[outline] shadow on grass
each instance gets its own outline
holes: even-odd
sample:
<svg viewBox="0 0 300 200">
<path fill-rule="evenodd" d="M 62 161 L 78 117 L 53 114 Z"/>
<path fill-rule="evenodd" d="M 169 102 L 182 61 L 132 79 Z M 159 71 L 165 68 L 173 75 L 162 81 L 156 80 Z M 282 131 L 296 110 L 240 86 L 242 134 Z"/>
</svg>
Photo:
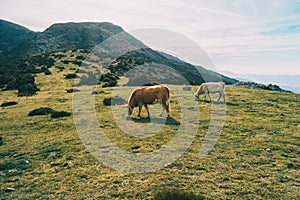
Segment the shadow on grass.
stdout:
<svg viewBox="0 0 300 200">
<path fill-rule="evenodd" d="M 175 119 L 172 117 L 165 118 L 151 117 L 152 118 L 146 117 L 134 117 L 132 118 L 131 119 L 131 120 L 137 123 L 154 123 L 158 124 L 175 125 L 180 125 L 180 122 Z"/>
<path fill-rule="evenodd" d="M 240 105 L 236 103 L 226 102 L 226 105 L 231 106 L 238 106 Z"/>
<path fill-rule="evenodd" d="M 230 106 L 239 106 L 239 104 L 234 103 L 230 102 L 216 101 L 211 101 L 206 100 L 202 101 L 198 101 L 198 102 L 209 103 L 209 104 L 222 105 L 222 104 Z"/>
</svg>

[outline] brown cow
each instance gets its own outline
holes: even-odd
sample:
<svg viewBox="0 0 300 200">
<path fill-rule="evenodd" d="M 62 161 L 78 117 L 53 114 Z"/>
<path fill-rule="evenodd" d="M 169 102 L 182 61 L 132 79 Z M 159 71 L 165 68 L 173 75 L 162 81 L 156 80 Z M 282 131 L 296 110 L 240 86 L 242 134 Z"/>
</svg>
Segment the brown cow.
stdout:
<svg viewBox="0 0 300 200">
<path fill-rule="evenodd" d="M 160 114 L 161 117 L 165 109 L 167 113 L 167 117 L 171 116 L 170 115 L 169 110 L 169 104 L 170 106 L 169 99 L 169 90 L 167 87 L 159 85 L 155 85 L 157 86 L 152 86 L 139 88 L 134 90 L 130 96 L 128 100 L 127 110 L 126 117 L 130 117 L 133 111 L 134 107 L 138 107 L 139 109 L 138 113 L 138 117 L 140 117 L 140 113 L 143 106 L 145 107 L 147 111 L 148 117 L 150 117 L 150 115 L 149 110 L 147 105 L 149 104 L 153 104 L 158 102 L 162 104 L 162 110 Z"/>
</svg>

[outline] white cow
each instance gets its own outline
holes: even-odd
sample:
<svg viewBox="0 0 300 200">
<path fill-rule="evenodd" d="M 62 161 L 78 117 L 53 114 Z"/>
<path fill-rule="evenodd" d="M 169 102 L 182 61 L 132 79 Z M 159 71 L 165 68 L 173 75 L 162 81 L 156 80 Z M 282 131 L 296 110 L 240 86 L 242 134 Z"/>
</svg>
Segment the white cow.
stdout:
<svg viewBox="0 0 300 200">
<path fill-rule="evenodd" d="M 222 96 L 223 99 L 225 103 L 225 92 L 224 94 L 225 83 L 223 82 L 208 82 L 206 83 L 202 83 L 199 87 L 195 94 L 194 95 L 195 100 L 197 100 L 199 99 L 199 95 L 204 94 L 204 99 L 205 101 L 206 97 L 207 94 L 211 102 L 210 92 L 211 93 L 219 93 L 220 95 L 218 99 L 218 102 Z"/>
</svg>

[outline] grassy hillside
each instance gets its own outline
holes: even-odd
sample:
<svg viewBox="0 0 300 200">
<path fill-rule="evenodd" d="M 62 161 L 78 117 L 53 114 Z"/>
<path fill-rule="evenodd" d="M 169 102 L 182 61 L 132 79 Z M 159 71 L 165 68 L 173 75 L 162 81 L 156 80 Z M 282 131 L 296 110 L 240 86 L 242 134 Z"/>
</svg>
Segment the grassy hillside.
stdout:
<svg viewBox="0 0 300 200">
<path fill-rule="evenodd" d="M 155 172 L 139 173 L 120 172 L 109 167 L 96 160 L 85 147 L 76 130 L 72 116 L 52 119 L 50 115 L 34 116 L 28 116 L 29 111 L 42 107 L 49 107 L 57 111 L 65 111 L 72 112 L 72 93 L 67 93 L 67 89 L 72 88 L 73 80 L 65 78 L 65 74 L 74 73 L 76 66 L 71 63 L 64 71 L 50 67 L 51 75 L 37 74 L 36 82 L 40 90 L 36 95 L 29 97 L 17 97 L 17 91 L 1 91 L 0 96 L 0 103 L 14 101 L 19 104 L 0 108 L 0 132 L 2 139 L 0 147 L 0 199 L 148 199 L 152 199 L 157 192 L 164 190 L 179 190 L 193 193 L 211 199 L 299 199 L 300 166 L 299 161 L 300 148 L 299 117 L 300 109 L 299 105 L 300 95 L 276 92 L 226 87 L 227 102 L 226 107 L 226 119 L 223 130 L 215 147 L 206 158 L 199 159 L 199 152 L 202 142 L 209 127 L 212 105 L 206 102 L 198 102 L 200 113 L 199 122 L 196 136 L 193 142 L 186 152 L 175 162 Z M 112 106 L 104 106 L 102 102 L 106 98 L 112 97 L 113 88 L 94 88 L 99 93 L 94 95 L 96 99 L 96 116 L 103 131 L 117 146 L 130 152 L 141 153 L 151 152 L 164 146 L 176 135 L 181 122 L 179 99 L 171 90 L 171 107 L 172 117 L 161 130 L 158 134 L 147 138 L 136 138 L 123 133 L 116 123 L 112 113 L 112 109 L 120 109 L 125 115 L 125 109 L 122 105 Z M 136 126 L 147 126 L 147 119 L 136 119 Z M 153 116 L 157 116 L 156 109 L 160 109 L 158 105 L 154 105 L 149 108 Z M 145 109 L 141 115 L 146 116 Z M 133 150 L 133 146 L 141 146 Z M 213 104 L 217 107 L 223 104 Z M 178 92 L 182 87 L 178 86 Z"/>
</svg>

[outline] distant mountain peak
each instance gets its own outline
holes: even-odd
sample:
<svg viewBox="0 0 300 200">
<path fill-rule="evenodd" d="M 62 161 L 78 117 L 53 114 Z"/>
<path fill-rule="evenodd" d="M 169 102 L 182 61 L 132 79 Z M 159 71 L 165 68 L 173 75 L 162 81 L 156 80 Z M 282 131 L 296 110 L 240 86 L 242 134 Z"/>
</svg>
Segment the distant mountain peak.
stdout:
<svg viewBox="0 0 300 200">
<path fill-rule="evenodd" d="M 0 24 L 0 35 L 1 39 L 0 44 L 0 64 L 3 64 L 29 56 L 45 53 L 75 49 L 90 49 L 104 41 L 106 39 L 116 34 L 124 32 L 122 28 L 109 22 L 76 22 L 56 23 L 52 25 L 43 32 L 34 32 L 24 27 L 1 19 Z"/>
<path fill-rule="evenodd" d="M 72 28 L 79 29 L 93 29 L 110 31 L 112 33 L 116 34 L 121 32 L 124 31 L 121 27 L 109 22 L 66 22 L 64 23 L 57 23 L 53 24 L 43 32 L 62 30 L 60 29 L 63 29 L 64 30 Z"/>
</svg>

